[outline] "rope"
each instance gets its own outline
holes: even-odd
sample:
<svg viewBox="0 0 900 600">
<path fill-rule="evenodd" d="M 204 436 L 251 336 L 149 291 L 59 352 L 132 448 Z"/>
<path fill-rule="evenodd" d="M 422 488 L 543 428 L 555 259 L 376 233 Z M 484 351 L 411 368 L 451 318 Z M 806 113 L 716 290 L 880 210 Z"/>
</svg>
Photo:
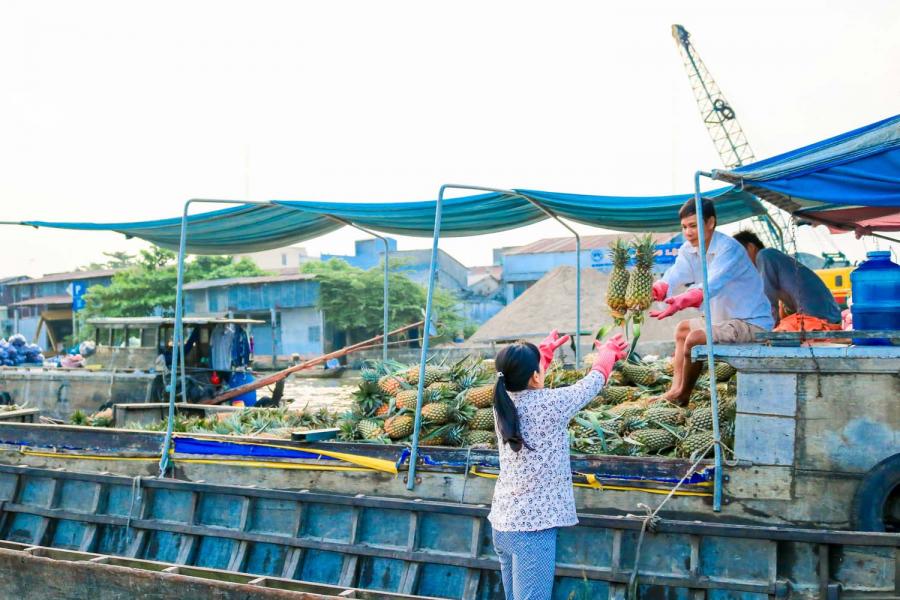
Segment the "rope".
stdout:
<svg viewBox="0 0 900 600">
<path fill-rule="evenodd" d="M 128 539 L 135 501 L 136 494 L 140 493 L 140 489 L 141 475 L 137 475 L 132 479 L 131 496 L 131 500 L 125 526 L 125 536 L 126 544 Z"/>
<path fill-rule="evenodd" d="M 647 531 L 654 532 L 660 520 L 658 513 L 663 507 L 676 493 L 678 489 L 696 470 L 707 454 L 716 444 L 726 447 L 720 440 L 715 440 L 704 448 L 693 453 L 690 458 L 699 455 L 681 479 L 669 492 L 659 505 L 652 511 L 648 505 L 640 502 L 637 506 L 644 510 L 641 528 L 636 545 L 633 569 L 627 587 L 627 600 L 638 600 L 637 576 L 638 578 L 640 556 L 644 537 Z M 629 518 L 638 516 L 629 514 Z"/>
<path fill-rule="evenodd" d="M 470 459 L 472 447 L 470 445 L 467 450 L 464 473 L 463 472 L 464 478 L 463 485 L 461 495 L 459 502 L 463 504 L 465 495 L 468 479 Z"/>
</svg>

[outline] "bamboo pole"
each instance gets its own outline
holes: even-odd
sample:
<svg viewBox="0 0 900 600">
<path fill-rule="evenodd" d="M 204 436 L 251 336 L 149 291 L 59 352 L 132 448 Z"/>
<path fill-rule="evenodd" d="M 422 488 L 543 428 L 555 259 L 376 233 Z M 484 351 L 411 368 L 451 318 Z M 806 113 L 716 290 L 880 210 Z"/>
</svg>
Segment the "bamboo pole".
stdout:
<svg viewBox="0 0 900 600">
<path fill-rule="evenodd" d="M 379 342 L 385 336 L 382 334 L 298 364 L 258 380 L 227 391 L 210 399 L 200 400 L 199 404 L 218 404 L 248 392 L 253 391 L 272 384 L 285 378 L 295 372 L 311 368 L 332 359 L 341 357 L 358 350 L 367 348 Z M 395 335 L 424 324 L 424 320 L 388 332 L 388 336 Z"/>
</svg>

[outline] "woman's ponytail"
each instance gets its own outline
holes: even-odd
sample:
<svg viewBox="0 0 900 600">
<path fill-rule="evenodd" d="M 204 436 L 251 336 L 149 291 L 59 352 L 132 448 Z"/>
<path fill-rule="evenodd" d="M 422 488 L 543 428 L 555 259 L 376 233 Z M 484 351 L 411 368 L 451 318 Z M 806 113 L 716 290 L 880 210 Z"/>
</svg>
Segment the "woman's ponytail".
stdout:
<svg viewBox="0 0 900 600">
<path fill-rule="evenodd" d="M 530 450 L 532 449 L 523 439 L 517 410 L 508 392 L 525 390 L 533 374 L 539 371 L 540 354 L 536 346 L 527 342 L 518 342 L 502 349 L 496 357 L 496 365 L 499 373 L 494 388 L 494 409 L 498 432 L 503 443 L 507 443 L 514 452 L 518 452 L 524 446 Z"/>
</svg>

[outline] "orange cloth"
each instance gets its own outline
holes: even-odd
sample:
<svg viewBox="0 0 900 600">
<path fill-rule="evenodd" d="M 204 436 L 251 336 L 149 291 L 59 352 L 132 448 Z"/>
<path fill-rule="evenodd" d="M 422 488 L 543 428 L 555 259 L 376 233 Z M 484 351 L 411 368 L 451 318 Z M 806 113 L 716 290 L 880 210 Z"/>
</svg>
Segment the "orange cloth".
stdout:
<svg viewBox="0 0 900 600">
<path fill-rule="evenodd" d="M 778 332 L 824 331 L 839 331 L 842 329 L 840 324 L 832 324 L 820 318 L 814 317 L 800 313 L 796 313 L 782 319 L 772 331 Z"/>
</svg>

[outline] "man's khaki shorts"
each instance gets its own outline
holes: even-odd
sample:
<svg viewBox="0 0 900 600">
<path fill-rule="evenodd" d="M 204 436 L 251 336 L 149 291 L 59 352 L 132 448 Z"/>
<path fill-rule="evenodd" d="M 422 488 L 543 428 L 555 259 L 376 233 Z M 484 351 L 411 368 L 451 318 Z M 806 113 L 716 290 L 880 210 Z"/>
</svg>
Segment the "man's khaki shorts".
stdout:
<svg viewBox="0 0 900 600">
<path fill-rule="evenodd" d="M 756 333 L 766 331 L 762 328 L 739 319 L 732 319 L 712 326 L 713 338 L 714 343 L 738 344 L 741 343 L 751 343 L 756 341 L 755 336 Z M 696 330 L 705 331 L 705 320 L 702 318 L 694 318 L 689 320 L 691 331 Z"/>
</svg>

